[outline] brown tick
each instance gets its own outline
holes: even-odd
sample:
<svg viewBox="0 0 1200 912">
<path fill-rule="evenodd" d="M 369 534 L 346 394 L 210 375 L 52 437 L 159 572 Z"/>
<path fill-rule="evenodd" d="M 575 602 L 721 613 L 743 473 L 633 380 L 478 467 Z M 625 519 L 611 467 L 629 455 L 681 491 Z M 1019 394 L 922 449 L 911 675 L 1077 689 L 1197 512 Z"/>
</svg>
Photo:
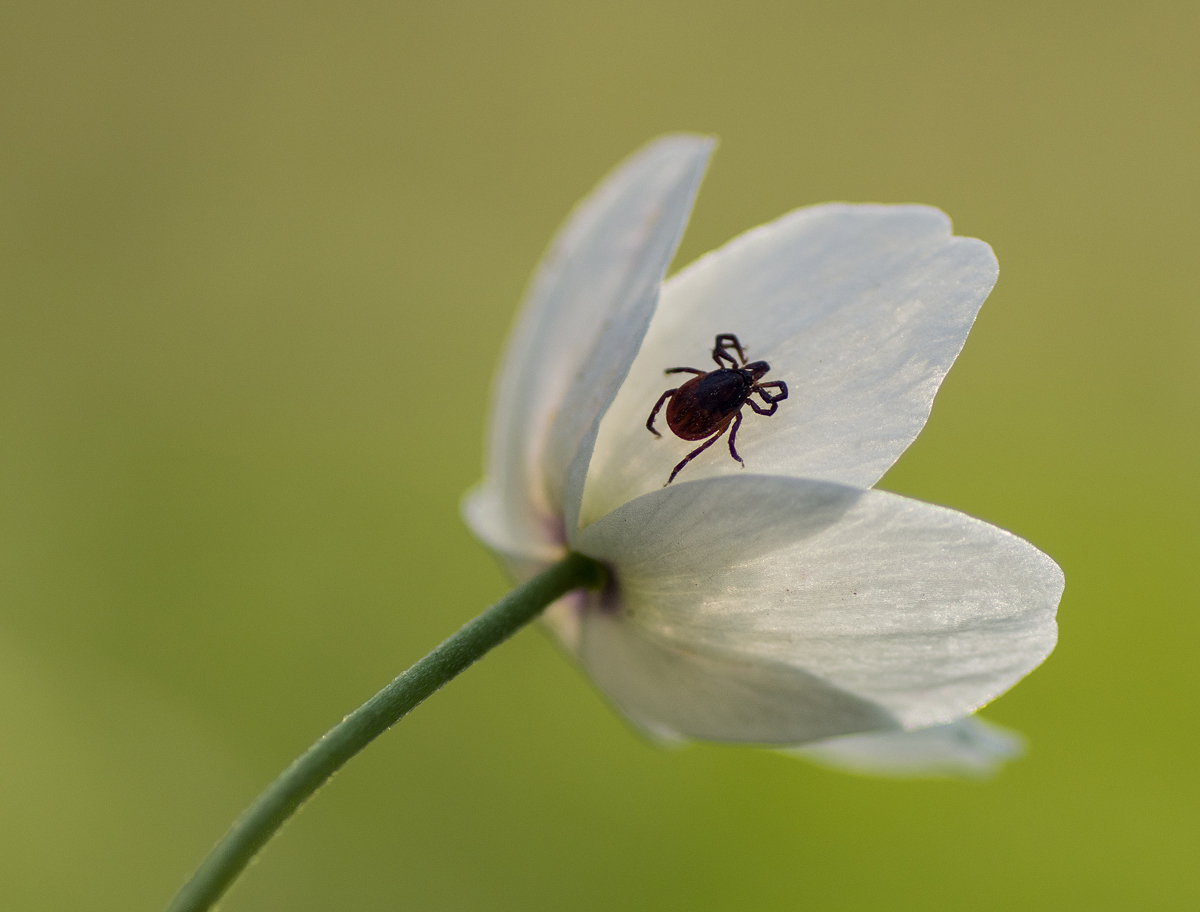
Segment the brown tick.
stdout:
<svg viewBox="0 0 1200 912">
<path fill-rule="evenodd" d="M 666 422 L 671 431 L 681 439 L 694 441 L 709 438 L 676 465 L 664 487 L 672 481 L 684 466 L 719 439 L 732 424 L 729 442 L 730 455 L 744 467 L 744 462 L 735 449 L 736 435 L 742 420 L 741 408 L 748 404 L 758 414 L 769 416 L 775 414 L 779 402 L 789 397 L 784 381 L 758 382 L 771 368 L 766 361 L 757 361 L 747 364 L 745 354 L 736 334 L 716 335 L 712 356 L 719 369 L 710 372 L 688 367 L 667 368 L 665 374 L 688 373 L 698 375 L 681 386 L 664 392 L 649 415 L 646 426 L 657 437 L 662 437 L 653 425 L 655 417 L 667 399 Z M 763 408 L 750 397 L 756 392 L 770 408 Z M 730 349 L 736 351 L 742 365 L 729 353 Z M 778 389 L 775 393 L 768 392 L 769 388 Z"/>
</svg>

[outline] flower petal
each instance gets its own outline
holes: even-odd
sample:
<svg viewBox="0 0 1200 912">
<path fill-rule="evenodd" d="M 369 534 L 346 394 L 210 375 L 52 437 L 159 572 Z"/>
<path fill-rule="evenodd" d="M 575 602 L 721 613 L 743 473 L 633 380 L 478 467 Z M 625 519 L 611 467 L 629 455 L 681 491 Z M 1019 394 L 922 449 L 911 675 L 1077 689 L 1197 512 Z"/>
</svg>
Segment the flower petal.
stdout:
<svg viewBox="0 0 1200 912">
<path fill-rule="evenodd" d="M 576 208 L 552 244 L 535 275 L 510 338 L 493 391 L 486 481 L 469 494 L 464 511 L 473 530 L 491 544 L 500 524 L 507 528 L 500 538 L 522 544 L 533 554 L 562 546 L 561 501 L 568 465 L 624 378 L 652 315 L 661 281 L 683 230 L 713 142 L 705 137 L 678 135 L 657 140 L 622 164 Z"/>
<path fill-rule="evenodd" d="M 808 672 L 834 687 L 884 707 L 908 730 L 951 721 L 971 712 L 1005 691 L 1042 661 L 1056 642 L 1055 610 L 1063 588 L 1062 573 L 1054 562 L 1024 540 L 964 514 L 883 492 L 793 478 L 748 475 L 679 484 L 640 497 L 583 529 L 573 547 L 614 567 L 622 622 L 678 649 L 719 657 L 749 666 L 781 664 Z"/>
<path fill-rule="evenodd" d="M 653 735 L 665 739 L 692 738 L 717 741 L 772 744 L 806 742 L 857 732 L 896 728 L 898 723 L 882 708 L 836 688 L 801 670 L 781 663 L 740 661 L 696 651 L 659 638 L 611 613 L 592 610 L 584 615 L 579 656 L 594 681 L 630 720 Z"/>
<path fill-rule="evenodd" d="M 906 732 L 874 732 L 840 737 L 785 751 L 826 767 L 866 775 L 903 778 L 963 777 L 982 778 L 995 774 L 1005 761 L 1020 756 L 1024 749 L 1024 739 L 1017 733 L 974 716 L 969 716 L 955 722 Z"/>
<path fill-rule="evenodd" d="M 563 555 L 561 527 L 556 529 L 552 519 L 528 507 L 519 513 L 511 513 L 505 497 L 507 490 L 495 479 L 489 478 L 471 488 L 464 496 L 461 505 L 462 516 L 472 533 L 498 555 L 516 579 L 526 580 Z M 510 485 L 516 485 L 515 479 L 509 477 Z"/>
<path fill-rule="evenodd" d="M 930 207 L 832 204 L 800 209 L 745 234 L 687 267 L 664 284 L 660 305 L 624 386 L 603 420 L 588 479 L 582 521 L 585 525 L 624 503 L 665 483 L 674 465 L 697 444 L 666 435 L 657 441 L 644 428 L 647 417 L 659 394 L 689 378 L 664 377 L 664 369 L 681 365 L 714 370 L 710 353 L 716 333 L 737 333 L 751 360 L 765 359 L 772 367 L 765 380 L 785 380 L 791 395 L 769 419 L 746 411 L 738 439 L 747 466 L 755 472 L 827 480 L 862 487 L 871 487 L 911 443 L 927 419 L 935 393 L 963 344 L 978 309 L 996 281 L 998 267 L 989 246 L 979 240 L 951 236 L 949 218 Z M 718 445 L 687 467 L 685 480 L 732 474 L 740 468 Z"/>
</svg>

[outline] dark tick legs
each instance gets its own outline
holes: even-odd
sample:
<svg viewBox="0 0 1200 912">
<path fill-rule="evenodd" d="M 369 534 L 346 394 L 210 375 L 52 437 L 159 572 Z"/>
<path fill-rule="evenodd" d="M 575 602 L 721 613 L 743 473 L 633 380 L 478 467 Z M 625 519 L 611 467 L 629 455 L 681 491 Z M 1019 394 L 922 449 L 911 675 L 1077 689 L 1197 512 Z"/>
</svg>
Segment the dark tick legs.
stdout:
<svg viewBox="0 0 1200 912">
<path fill-rule="evenodd" d="M 753 389 L 768 403 L 782 401 L 788 398 L 788 390 L 785 381 L 770 381 L 765 383 L 759 383 L 755 384 Z M 775 394 L 771 394 L 765 391 L 770 388 L 776 388 L 780 391 Z"/>
<path fill-rule="evenodd" d="M 731 348 L 735 350 L 740 358 L 743 366 L 746 362 L 746 357 L 740 342 L 735 334 L 718 334 L 715 339 L 715 344 L 712 355 L 713 359 L 719 367 L 725 368 L 727 362 L 729 367 L 735 369 L 739 367 L 739 363 L 726 351 Z"/>
<path fill-rule="evenodd" d="M 736 369 L 739 365 L 737 361 L 722 348 L 716 348 L 713 353 L 713 359 L 720 368 Z"/>
<path fill-rule="evenodd" d="M 674 468 L 664 487 L 670 484 L 681 470 L 684 467 L 693 459 L 717 441 L 725 432 L 728 428 L 728 424 L 717 433 L 696 449 L 690 453 L 679 463 Z"/>
<path fill-rule="evenodd" d="M 788 398 L 788 392 L 786 384 L 782 381 L 772 381 L 767 383 L 757 384 L 752 388 L 752 393 L 757 393 L 771 408 L 765 409 L 760 406 L 751 398 L 747 398 L 747 402 L 756 413 L 767 416 L 775 414 L 779 402 Z M 767 392 L 768 388 L 779 389 L 778 393 Z"/>
<path fill-rule="evenodd" d="M 657 437 L 661 437 L 661 435 L 653 426 L 654 420 L 663 405 L 678 389 L 671 389 L 663 393 L 653 408 L 648 418 L 646 425 L 647 429 Z"/>
<path fill-rule="evenodd" d="M 706 375 L 709 372 L 689 367 L 674 367 L 676 368 L 665 369 L 664 374 L 683 373 L 690 373 L 702 376 Z"/>
<path fill-rule="evenodd" d="M 738 454 L 735 448 L 736 435 L 742 420 L 742 414 L 739 410 L 733 422 L 729 440 L 729 448 L 731 456 L 741 464 L 742 468 L 745 468 L 745 463 Z"/>
</svg>

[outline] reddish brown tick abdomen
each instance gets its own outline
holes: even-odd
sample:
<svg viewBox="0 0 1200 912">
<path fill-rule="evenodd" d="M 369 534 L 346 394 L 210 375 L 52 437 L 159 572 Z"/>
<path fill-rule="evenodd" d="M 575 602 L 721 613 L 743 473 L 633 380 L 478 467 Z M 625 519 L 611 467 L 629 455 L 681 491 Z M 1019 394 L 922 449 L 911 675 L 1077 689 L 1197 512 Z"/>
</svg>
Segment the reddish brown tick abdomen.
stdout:
<svg viewBox="0 0 1200 912">
<path fill-rule="evenodd" d="M 686 440 L 699 440 L 722 430 L 733 418 L 746 400 L 753 382 L 741 370 L 719 369 L 690 380 L 678 389 L 667 404 L 666 419 L 668 426 L 675 435 Z"/>
</svg>

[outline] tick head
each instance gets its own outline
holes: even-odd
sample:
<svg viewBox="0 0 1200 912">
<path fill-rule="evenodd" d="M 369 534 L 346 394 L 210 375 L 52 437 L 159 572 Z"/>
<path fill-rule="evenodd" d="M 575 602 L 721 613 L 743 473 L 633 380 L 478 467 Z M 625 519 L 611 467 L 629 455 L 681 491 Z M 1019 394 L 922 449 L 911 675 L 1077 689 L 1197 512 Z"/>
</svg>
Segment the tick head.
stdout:
<svg viewBox="0 0 1200 912">
<path fill-rule="evenodd" d="M 750 374 L 755 383 L 770 371 L 770 366 L 766 361 L 756 361 L 745 365 L 743 371 Z"/>
</svg>

